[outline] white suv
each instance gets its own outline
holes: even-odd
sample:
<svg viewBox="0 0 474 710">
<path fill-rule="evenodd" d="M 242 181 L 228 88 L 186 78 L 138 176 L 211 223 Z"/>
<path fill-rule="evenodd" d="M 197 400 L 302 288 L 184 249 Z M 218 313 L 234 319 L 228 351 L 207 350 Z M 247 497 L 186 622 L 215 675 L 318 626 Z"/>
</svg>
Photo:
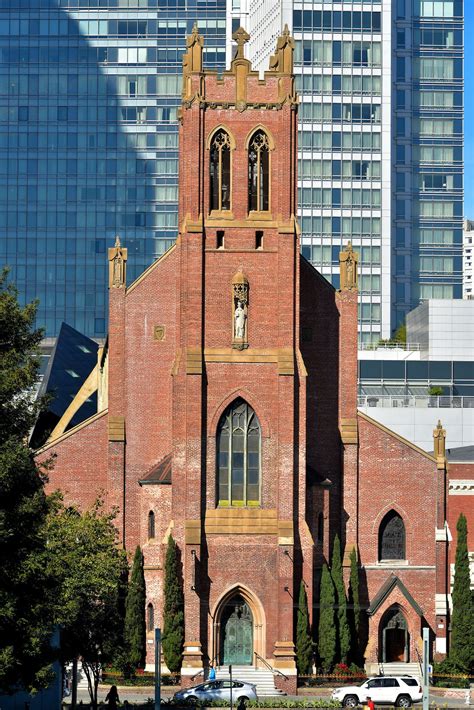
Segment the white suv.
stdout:
<svg viewBox="0 0 474 710">
<path fill-rule="evenodd" d="M 359 686 L 348 686 L 337 688 L 332 692 L 332 699 L 337 700 L 347 707 L 354 707 L 365 702 L 369 696 L 377 704 L 385 703 L 399 707 L 410 707 L 413 702 L 418 702 L 422 700 L 422 688 L 419 679 L 413 676 L 383 676 L 370 678 Z"/>
</svg>

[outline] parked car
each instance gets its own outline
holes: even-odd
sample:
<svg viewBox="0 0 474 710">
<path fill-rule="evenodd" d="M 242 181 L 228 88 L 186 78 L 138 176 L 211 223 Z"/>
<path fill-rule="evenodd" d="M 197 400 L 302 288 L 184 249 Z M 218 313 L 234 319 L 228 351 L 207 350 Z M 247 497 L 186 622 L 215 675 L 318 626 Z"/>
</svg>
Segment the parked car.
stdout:
<svg viewBox="0 0 474 710">
<path fill-rule="evenodd" d="M 202 702 L 218 700 L 230 701 L 231 697 L 231 684 L 230 680 L 213 680 L 178 692 L 174 695 L 174 699 L 179 700 L 185 700 L 191 702 Z M 232 698 L 233 702 L 252 700 L 257 700 L 256 686 L 239 680 L 232 680 Z"/>
<path fill-rule="evenodd" d="M 371 697 L 374 703 L 379 704 L 387 704 L 394 705 L 398 707 L 410 707 L 414 702 L 418 702 L 422 700 L 422 688 L 419 679 L 413 676 L 383 676 L 370 678 L 359 686 L 346 686 L 335 689 L 332 694 L 332 698 L 341 702 L 346 707 L 354 707 L 366 701 L 367 697 Z"/>
</svg>

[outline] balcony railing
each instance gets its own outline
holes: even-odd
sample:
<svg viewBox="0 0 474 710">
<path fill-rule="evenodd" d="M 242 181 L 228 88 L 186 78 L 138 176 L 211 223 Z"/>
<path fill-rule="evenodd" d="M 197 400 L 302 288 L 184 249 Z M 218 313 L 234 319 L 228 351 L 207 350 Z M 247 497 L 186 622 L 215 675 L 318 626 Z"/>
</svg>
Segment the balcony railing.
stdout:
<svg viewBox="0 0 474 710">
<path fill-rule="evenodd" d="M 387 408 L 474 408 L 474 396 L 413 396 L 409 395 L 405 396 L 367 395 L 358 395 L 358 408 L 370 407 Z"/>
<path fill-rule="evenodd" d="M 375 344 L 367 343 L 363 343 L 359 345 L 359 349 L 363 351 L 388 350 L 393 350 L 395 349 L 409 351 L 420 351 L 421 347 L 420 343 L 385 343 L 380 343 Z"/>
</svg>

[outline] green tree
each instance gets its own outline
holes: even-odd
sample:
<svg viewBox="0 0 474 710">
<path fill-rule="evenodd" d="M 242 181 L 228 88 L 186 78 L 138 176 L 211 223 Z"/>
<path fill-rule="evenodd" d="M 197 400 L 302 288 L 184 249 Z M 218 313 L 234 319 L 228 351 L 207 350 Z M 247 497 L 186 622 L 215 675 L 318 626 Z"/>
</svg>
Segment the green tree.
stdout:
<svg viewBox="0 0 474 710">
<path fill-rule="evenodd" d="M 336 632 L 334 606 L 335 606 L 335 591 L 330 572 L 325 562 L 322 569 L 320 589 L 320 608 L 318 634 L 318 653 L 322 666 L 325 671 L 329 671 L 333 666 L 336 658 Z"/>
<path fill-rule="evenodd" d="M 166 664 L 172 673 L 178 672 L 181 668 L 184 639 L 184 601 L 180 553 L 173 536 L 169 535 L 165 563 L 164 596 L 162 648 Z"/>
<path fill-rule="evenodd" d="M 28 690 L 35 690 L 46 686 L 52 677 L 50 640 L 54 625 L 53 605 L 54 593 L 54 582 L 43 565 L 43 556 L 46 549 L 45 523 L 48 509 L 44 488 L 47 470 L 39 468 L 27 443 L 28 435 L 41 403 L 33 399 L 39 364 L 38 346 L 43 332 L 33 328 L 37 303 L 19 306 L 17 289 L 7 281 L 8 270 L 4 270 L 0 275 L 0 689 L 6 691 L 18 685 Z"/>
<path fill-rule="evenodd" d="M 395 331 L 392 339 L 394 343 L 406 344 L 407 340 L 407 330 L 406 323 L 402 322 Z"/>
<path fill-rule="evenodd" d="M 341 547 L 339 537 L 337 534 L 334 541 L 331 570 L 331 575 L 336 592 L 337 613 L 336 616 L 337 640 L 337 651 L 340 662 L 347 663 L 350 646 L 350 634 L 347 611 L 347 602 L 343 574 L 341 555 Z"/>
<path fill-rule="evenodd" d="M 361 661 L 360 655 L 360 606 L 359 583 L 359 572 L 356 548 L 354 546 L 350 553 L 350 559 L 351 565 L 348 598 L 348 618 L 351 637 L 351 653 L 352 661 L 359 665 Z"/>
<path fill-rule="evenodd" d="M 54 575 L 60 582 L 60 591 L 57 601 L 57 617 L 62 629 L 62 652 L 64 661 L 70 661 L 80 657 L 87 679 L 92 708 L 97 708 L 97 692 L 102 665 L 114 659 L 121 644 L 123 631 L 123 617 L 120 611 L 121 588 L 127 567 L 126 552 L 117 544 L 117 531 L 114 525 L 115 512 L 106 513 L 100 500 L 89 510 L 82 513 L 75 507 L 65 507 L 58 494 L 53 500 L 48 525 L 48 563 Z"/>
<path fill-rule="evenodd" d="M 146 592 L 145 588 L 144 565 L 143 555 L 140 546 L 137 546 L 133 561 L 132 569 L 127 592 L 125 612 L 125 618 L 124 639 L 128 658 L 133 667 L 135 668 L 144 666 L 146 654 L 146 637 L 145 614 Z"/>
<path fill-rule="evenodd" d="M 452 630 L 451 635 L 451 645 L 448 659 L 455 664 L 462 671 L 469 672 L 473 670 L 474 664 L 474 608 L 470 588 L 470 576 L 467 540 L 467 521 L 465 515 L 461 512 L 457 524 L 457 539 L 454 580 L 452 598 L 453 609 L 451 623 Z"/>
<path fill-rule="evenodd" d="M 310 628 L 307 598 L 304 582 L 301 580 L 299 595 L 299 601 L 297 615 L 296 638 L 296 662 L 299 675 L 310 675 L 312 668 L 312 663 L 313 647 Z"/>
</svg>

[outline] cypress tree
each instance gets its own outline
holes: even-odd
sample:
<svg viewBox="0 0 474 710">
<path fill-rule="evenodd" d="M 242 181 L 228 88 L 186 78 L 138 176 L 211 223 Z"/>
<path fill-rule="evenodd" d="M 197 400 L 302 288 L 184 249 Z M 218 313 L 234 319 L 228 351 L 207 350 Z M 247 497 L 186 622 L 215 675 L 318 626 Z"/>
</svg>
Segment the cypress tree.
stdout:
<svg viewBox="0 0 474 710">
<path fill-rule="evenodd" d="M 296 662 L 299 675 L 310 675 L 312 668 L 312 642 L 310 630 L 309 617 L 306 590 L 302 580 L 300 586 L 296 634 Z"/>
<path fill-rule="evenodd" d="M 337 610 L 336 620 L 337 634 L 337 645 L 339 660 L 343 663 L 347 663 L 348 656 L 350 648 L 350 633 L 347 614 L 347 602 L 344 583 L 341 556 L 341 548 L 339 538 L 337 534 L 334 541 L 331 571 L 331 575 L 336 592 Z"/>
<path fill-rule="evenodd" d="M 146 600 L 143 555 L 140 546 L 137 546 L 134 557 L 131 574 L 128 586 L 125 609 L 125 619 L 124 638 L 130 663 L 135 668 L 144 666 L 146 653 L 145 604 Z"/>
<path fill-rule="evenodd" d="M 351 564 L 349 588 L 348 599 L 348 617 L 351 636 L 351 652 L 352 660 L 359 665 L 360 659 L 360 608 L 359 585 L 359 573 L 356 549 L 353 547 L 350 554 L 350 560 Z"/>
<path fill-rule="evenodd" d="M 165 563 L 163 630 L 162 644 L 164 657 L 166 664 L 172 673 L 177 673 L 181 668 L 184 639 L 184 602 L 182 578 L 181 563 L 179 550 L 172 536 L 169 535 Z"/>
<path fill-rule="evenodd" d="M 326 563 L 323 564 L 320 588 L 320 610 L 318 634 L 318 651 L 323 669 L 327 671 L 331 669 L 334 664 L 336 655 L 336 632 L 334 608 L 335 602 L 335 592 L 331 576 Z"/>
<path fill-rule="evenodd" d="M 452 597 L 453 609 L 451 623 L 452 630 L 451 637 L 451 645 L 449 657 L 461 671 L 470 672 L 474 665 L 474 610 L 470 587 L 470 577 L 467 541 L 467 519 L 461 512 L 457 524 L 457 542 L 455 562 L 455 571 Z"/>
</svg>

